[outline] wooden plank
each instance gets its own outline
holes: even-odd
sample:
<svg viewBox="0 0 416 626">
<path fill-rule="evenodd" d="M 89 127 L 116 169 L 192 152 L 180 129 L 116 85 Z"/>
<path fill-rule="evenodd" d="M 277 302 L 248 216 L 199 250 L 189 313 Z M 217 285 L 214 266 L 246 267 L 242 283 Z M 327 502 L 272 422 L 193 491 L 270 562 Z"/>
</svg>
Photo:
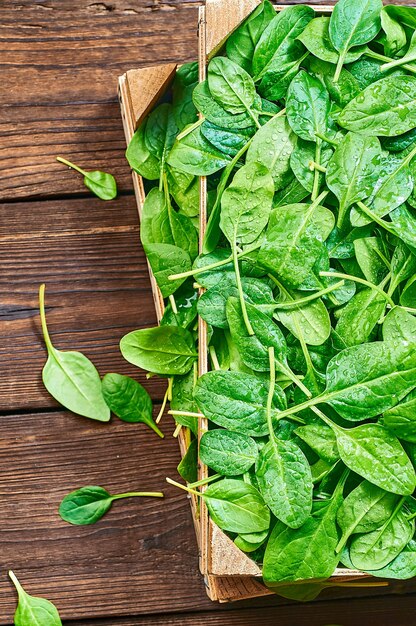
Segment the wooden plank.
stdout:
<svg viewBox="0 0 416 626">
<path fill-rule="evenodd" d="M 103 202 L 97 199 L 62 201 L 15 203 L 0 206 L 0 331 L 2 338 L 0 349 L 0 411 L 8 411 L 57 406 L 41 383 L 41 370 L 45 360 L 45 350 L 40 332 L 37 291 L 40 283 L 45 282 L 47 286 L 46 298 L 48 325 L 57 348 L 82 350 L 96 364 L 101 374 L 112 371 L 133 375 L 144 384 L 154 399 L 160 399 L 164 392 L 166 382 L 155 377 L 147 381 L 143 372 L 125 362 L 119 351 L 119 340 L 127 332 L 136 328 L 155 325 L 156 321 L 149 283 L 146 261 L 140 246 L 136 205 L 133 197 L 127 197 L 114 202 Z"/>
<path fill-rule="evenodd" d="M 300 604 L 289 606 L 258 608 L 248 608 L 223 612 L 206 611 L 176 615 L 151 616 L 113 620 L 98 620 L 88 624 L 84 622 L 69 622 L 67 626 L 225 626 L 252 626 L 257 623 L 266 626 L 321 626 L 325 624 L 342 624 L 342 626 L 355 626 L 360 625 L 373 626 L 409 626 L 414 623 L 414 608 L 416 601 L 416 595 L 403 597 L 395 596 L 387 598 L 368 598 L 364 599 L 333 602 L 325 602 L 310 604 Z"/>
<path fill-rule="evenodd" d="M 177 489 L 166 484 L 165 476 L 175 476 L 179 455 L 177 443 L 170 435 L 174 427 L 168 416 L 160 423 L 167 436 L 163 441 L 142 424 L 128 424 L 114 418 L 110 424 L 102 424 L 64 412 L 54 412 L 2 417 L 0 448 L 0 491 L 2 504 L 0 514 L 2 570 L 13 569 L 31 593 L 48 597 L 58 606 L 63 618 L 70 618 L 136 614 L 210 607 L 199 572 L 196 545 L 188 504 Z M 134 498 L 117 502 L 109 513 L 94 526 L 72 526 L 59 519 L 57 508 L 63 496 L 71 490 L 87 484 L 100 485 L 115 493 L 137 490 L 163 490 L 166 494 L 164 501 L 154 498 Z M 3 574 L 0 581 L 0 624 L 11 623 L 15 600 L 11 586 Z"/>
</svg>

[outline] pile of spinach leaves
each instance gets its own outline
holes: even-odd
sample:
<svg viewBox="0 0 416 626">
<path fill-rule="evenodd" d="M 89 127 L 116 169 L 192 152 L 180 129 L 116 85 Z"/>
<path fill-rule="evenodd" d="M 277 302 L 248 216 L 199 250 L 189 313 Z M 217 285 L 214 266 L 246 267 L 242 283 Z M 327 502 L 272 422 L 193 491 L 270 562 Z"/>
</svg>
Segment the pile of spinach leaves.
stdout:
<svg viewBox="0 0 416 626">
<path fill-rule="evenodd" d="M 406 579 L 416 575 L 415 501 L 416 470 L 416 8 L 383 6 L 380 0 L 340 0 L 330 17 L 316 16 L 311 7 L 296 5 L 279 12 L 266 0 L 230 35 L 222 51 L 209 62 L 206 81 L 198 83 L 197 64 L 186 64 L 177 71 L 170 99 L 158 104 L 137 130 L 127 150 L 129 165 L 145 179 L 147 195 L 143 208 L 141 241 L 167 307 L 159 327 L 134 331 L 121 339 L 121 352 L 130 363 L 169 380 L 167 395 L 175 421 L 196 436 L 199 417 L 205 416 L 211 425 L 200 440 L 199 457 L 212 471 L 203 491 L 195 481 L 197 444 L 193 443 L 178 469 L 192 492 L 203 498 L 215 523 L 229 534 L 239 548 L 263 565 L 265 584 L 286 596 L 309 599 L 323 586 L 311 583 L 293 586 L 298 581 L 329 578 L 339 564 L 386 578 Z M 207 323 L 211 371 L 197 378 L 197 315 Z M 209 218 L 200 253 L 198 249 L 199 177 L 207 177 Z"/>
</svg>

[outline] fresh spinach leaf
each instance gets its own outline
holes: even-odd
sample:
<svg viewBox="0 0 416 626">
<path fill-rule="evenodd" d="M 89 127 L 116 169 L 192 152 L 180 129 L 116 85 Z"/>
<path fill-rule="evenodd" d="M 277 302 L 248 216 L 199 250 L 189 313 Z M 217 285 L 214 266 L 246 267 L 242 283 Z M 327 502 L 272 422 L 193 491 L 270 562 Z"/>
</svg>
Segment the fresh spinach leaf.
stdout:
<svg viewBox="0 0 416 626">
<path fill-rule="evenodd" d="M 50 601 L 43 598 L 32 596 L 26 592 L 13 572 L 9 571 L 9 576 L 13 583 L 18 593 L 18 604 L 14 616 L 14 622 L 15 626 L 63 626 L 57 609 Z"/>
<path fill-rule="evenodd" d="M 61 157 L 57 157 L 57 161 L 62 163 L 75 170 L 84 176 L 84 184 L 89 189 L 98 197 L 103 200 L 111 200 L 117 197 L 117 187 L 115 179 L 111 174 L 100 171 L 90 171 L 88 172 L 82 169 L 78 166 Z"/>
</svg>

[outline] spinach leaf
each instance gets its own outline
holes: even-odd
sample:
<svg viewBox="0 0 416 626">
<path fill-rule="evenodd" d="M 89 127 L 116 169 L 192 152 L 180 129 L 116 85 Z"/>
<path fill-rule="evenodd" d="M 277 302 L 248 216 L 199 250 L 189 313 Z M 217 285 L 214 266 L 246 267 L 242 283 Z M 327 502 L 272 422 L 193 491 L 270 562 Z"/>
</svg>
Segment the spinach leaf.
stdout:
<svg viewBox="0 0 416 626">
<path fill-rule="evenodd" d="M 194 398 L 203 414 L 212 422 L 229 430 L 253 437 L 262 437 L 267 434 L 268 430 L 266 415 L 266 405 L 268 394 L 268 383 L 252 374 L 233 371 L 212 371 L 200 377 L 195 386 Z M 276 386 L 273 401 L 273 419 L 277 421 L 279 411 L 286 407 L 286 398 L 280 387 Z"/>
<path fill-rule="evenodd" d="M 205 120 L 201 126 L 201 132 L 207 141 L 208 141 L 217 149 L 228 156 L 235 157 L 245 146 L 248 141 L 253 135 L 253 128 L 237 129 L 225 129 L 210 122 Z"/>
<path fill-rule="evenodd" d="M 278 191 L 288 183 L 290 179 L 290 157 L 296 144 L 296 137 L 289 125 L 285 116 L 275 116 L 260 129 L 255 135 L 247 151 L 246 163 L 259 163 L 265 166 L 269 171 L 273 178 L 275 189 Z"/>
<path fill-rule="evenodd" d="M 396 579 L 400 580 L 412 578 L 416 575 L 416 542 L 412 539 L 403 549 L 401 553 L 387 565 L 383 568 L 375 570 L 367 570 L 368 573 L 376 577 Z"/>
<path fill-rule="evenodd" d="M 328 93 L 324 86 L 319 80 L 311 76 L 306 71 L 300 71 L 292 81 L 287 92 L 286 107 L 288 121 L 293 131 L 300 137 L 306 141 L 317 142 L 317 134 L 326 135 L 328 131 L 328 118 L 330 110 L 330 101 Z"/>
<path fill-rule="evenodd" d="M 192 334 L 187 330 L 180 327 L 167 325 L 158 327 L 133 331 L 124 336 L 120 342 L 120 349 L 124 358 L 129 362 L 148 371 L 163 375 L 182 375 L 187 373 L 192 367 L 197 355 Z"/>
<path fill-rule="evenodd" d="M 318 456 L 329 464 L 334 464 L 339 460 L 339 456 L 336 437 L 332 429 L 324 424 L 318 423 L 299 427 L 295 431 L 296 435 L 308 444 L 308 445 Z"/>
<path fill-rule="evenodd" d="M 364 570 L 376 570 L 386 566 L 396 557 L 412 538 L 414 531 L 414 522 L 409 522 L 402 511 L 403 501 L 399 501 L 398 505 L 388 520 L 384 523 L 382 527 L 369 533 L 361 535 L 353 539 L 350 548 L 350 557 L 354 566 Z"/>
<path fill-rule="evenodd" d="M 297 204 L 278 207 L 271 214 L 265 238 L 258 256 L 258 262 L 269 271 L 278 276 L 288 287 L 297 288 L 308 275 L 320 254 L 322 249 L 322 243 L 326 240 L 333 228 L 334 224 L 333 213 L 321 205 L 320 201 L 324 199 L 323 193 L 313 204 Z"/>
<path fill-rule="evenodd" d="M 192 266 L 191 259 L 187 251 L 175 245 L 160 243 L 146 244 L 144 248 L 154 276 L 163 297 L 167 297 L 174 293 L 183 283 L 186 278 L 180 278 L 173 280 L 168 279 L 172 275 L 179 274 L 190 271 Z"/>
<path fill-rule="evenodd" d="M 414 389 L 403 401 L 396 406 L 386 411 L 383 415 L 381 422 L 388 430 L 401 440 L 408 441 L 412 443 L 416 443 L 416 393 Z"/>
<path fill-rule="evenodd" d="M 204 136 L 201 131 L 201 126 L 198 127 L 185 134 L 182 139 L 176 140 L 171 150 L 167 159 L 167 163 L 174 168 L 187 173 L 199 176 L 206 176 L 214 173 L 225 167 L 232 157 L 230 157 L 213 146 Z"/>
<path fill-rule="evenodd" d="M 162 492 L 132 492 L 114 495 L 110 495 L 104 488 L 97 486 L 85 486 L 66 495 L 59 506 L 59 514 L 62 519 L 67 522 L 76 525 L 88 525 L 96 523 L 111 508 L 113 501 L 124 498 L 140 496 L 163 497 Z"/>
<path fill-rule="evenodd" d="M 92 362 L 80 352 L 68 351 L 64 352 L 56 349 L 53 345 L 49 334 L 46 322 L 44 297 L 45 285 L 41 285 L 39 291 L 39 304 L 43 336 L 48 354 L 48 358 L 42 372 L 42 380 L 49 393 L 62 405 L 73 412 L 88 418 L 106 422 L 110 420 L 110 410 L 105 401 L 102 393 L 100 376 Z"/>
<path fill-rule="evenodd" d="M 199 446 L 199 454 L 201 461 L 217 472 L 225 476 L 230 476 L 241 475 L 250 469 L 254 464 L 258 456 L 258 450 L 256 442 L 251 437 L 235 432 L 219 429 L 215 429 L 204 433 L 201 438 Z"/>
<path fill-rule="evenodd" d="M 329 34 L 329 29 L 330 17 L 317 17 L 310 21 L 302 33 L 298 37 L 305 47 L 317 58 L 332 64 L 337 64 L 339 56 L 331 41 Z M 366 52 L 366 45 L 356 46 L 346 52 L 345 63 L 350 63 L 360 58 Z"/>
<path fill-rule="evenodd" d="M 378 176 L 377 168 L 381 159 L 381 147 L 379 141 L 376 137 L 367 137 L 354 133 L 348 133 L 337 147 L 327 166 L 326 181 L 329 188 L 336 196 L 339 202 L 339 209 L 337 223 L 339 230 L 343 227 L 347 210 L 351 205 L 368 197 L 371 193 Z"/>
<path fill-rule="evenodd" d="M 341 113 L 337 120 L 340 126 L 354 132 L 369 136 L 385 136 L 389 137 L 401 134 L 413 129 L 416 125 L 416 77 L 410 76 L 389 76 L 369 85 L 360 95 L 350 101 Z"/>
<path fill-rule="evenodd" d="M 150 397 L 146 390 L 136 381 L 129 377 L 114 373 L 107 373 L 102 380 L 102 389 L 104 398 L 111 411 L 123 421 L 133 423 L 140 422 L 144 423 L 151 428 L 162 438 L 164 436 L 152 419 L 152 402 Z"/>
<path fill-rule="evenodd" d="M 196 482 L 198 477 L 197 475 L 198 463 L 198 443 L 197 439 L 193 439 L 190 444 L 185 454 L 178 465 L 177 470 L 179 474 L 186 482 L 191 483 Z"/>
<path fill-rule="evenodd" d="M 13 572 L 9 571 L 9 575 L 18 593 L 18 604 L 14 616 L 14 622 L 15 626 L 63 626 L 57 609 L 49 600 L 29 595 L 23 588 Z"/>
<path fill-rule="evenodd" d="M 348 0 L 339 0 L 335 6 L 330 18 L 329 27 L 329 36 L 334 48 L 338 51 L 339 55 L 335 80 L 337 80 L 343 65 L 346 61 L 347 54 L 350 49 L 355 46 L 360 46 L 369 42 L 377 35 L 381 26 L 380 12 L 381 14 L 382 4 L 381 0 L 356 0 L 352 2 Z"/>
<path fill-rule="evenodd" d="M 100 171 L 91 171 L 87 172 L 76 165 L 61 157 L 57 157 L 57 161 L 62 163 L 75 170 L 84 176 L 84 184 L 89 189 L 98 197 L 103 200 L 111 200 L 117 197 L 117 187 L 115 179 L 111 174 Z"/>
<path fill-rule="evenodd" d="M 210 92 L 215 100 L 227 111 L 232 114 L 237 114 L 247 112 L 253 120 L 256 126 L 260 126 L 257 118 L 252 109 L 255 101 L 256 92 L 254 82 L 251 76 L 241 67 L 226 57 L 216 57 L 209 63 L 207 75 L 208 85 Z"/>
<path fill-rule="evenodd" d="M 243 113 L 235 114 L 231 113 L 224 108 L 221 103 L 214 99 L 209 88 L 208 81 L 206 80 L 198 84 L 193 91 L 193 100 L 196 107 L 206 120 L 224 129 L 229 129 L 233 130 L 242 129 L 255 129 L 256 125 L 253 119 L 245 109 Z M 259 107 L 259 102 L 256 98 L 255 105 Z"/>
<path fill-rule="evenodd" d="M 160 162 L 148 149 L 145 143 L 145 135 L 147 122 L 147 118 L 139 127 L 134 134 L 126 150 L 126 158 L 131 168 L 139 174 L 149 180 L 155 180 L 159 178 L 160 174 Z"/>
<path fill-rule="evenodd" d="M 383 314 L 386 304 L 386 300 L 376 291 L 372 289 L 366 288 L 355 294 L 342 310 L 338 319 L 335 329 L 339 336 L 347 346 L 353 346 L 368 341 L 378 321 Z"/>
<path fill-rule="evenodd" d="M 383 6 L 380 17 L 381 17 L 381 25 L 385 34 L 384 47 L 384 51 L 387 56 L 395 56 L 401 54 L 407 43 L 406 32 L 402 25 L 392 17 L 389 14 Z"/>
</svg>

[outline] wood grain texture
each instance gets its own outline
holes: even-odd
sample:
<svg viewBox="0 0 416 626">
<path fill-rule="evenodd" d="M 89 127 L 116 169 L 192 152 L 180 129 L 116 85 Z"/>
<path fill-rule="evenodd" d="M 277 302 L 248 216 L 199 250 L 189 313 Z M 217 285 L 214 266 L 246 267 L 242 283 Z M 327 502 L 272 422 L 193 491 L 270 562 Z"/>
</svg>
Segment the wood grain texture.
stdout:
<svg viewBox="0 0 416 626">
<path fill-rule="evenodd" d="M 414 609 L 416 602 L 416 596 L 399 597 L 395 596 L 389 598 L 363 599 L 333 602 L 325 602 L 303 605 L 273 607 L 239 610 L 232 609 L 225 612 L 212 612 L 184 613 L 179 615 L 161 616 L 150 616 L 107 621 L 107 620 L 69 622 L 67 626 L 252 626 L 257 623 L 266 626 L 321 626 L 329 624 L 348 626 L 409 626 L 414 624 Z"/>
<path fill-rule="evenodd" d="M 128 424 L 116 419 L 105 425 L 64 412 L 1 417 L 0 519 L 1 539 L 0 624 L 10 624 L 14 605 L 14 595 L 4 573 L 12 568 L 31 594 L 47 597 L 57 604 L 63 618 L 151 613 L 210 606 L 199 572 L 195 538 L 187 498 L 176 489 L 166 484 L 165 476 L 175 476 L 179 455 L 177 443 L 170 435 L 174 427 L 169 417 L 163 419 L 161 425 L 167 436 L 163 441 L 142 424 Z M 117 502 L 100 522 L 92 526 L 72 526 L 62 521 L 57 514 L 58 504 L 66 493 L 85 484 L 101 485 L 113 493 L 135 490 L 162 490 L 167 494 L 164 500 L 153 498 L 134 498 Z"/>
<path fill-rule="evenodd" d="M 56 406 L 55 402 L 44 389 L 41 380 L 41 370 L 46 358 L 40 327 L 38 312 L 38 288 L 40 283 L 46 282 L 47 321 L 56 348 L 80 350 L 93 360 L 101 374 L 111 371 L 132 375 L 145 384 L 154 399 L 160 399 L 164 392 L 166 382 L 156 377 L 147 381 L 143 372 L 125 362 L 119 351 L 119 340 L 126 333 L 136 328 L 155 325 L 156 321 L 145 258 L 140 246 L 137 211 L 133 197 L 123 197 L 114 202 L 104 202 L 93 198 L 44 202 L 13 203 L 0 206 L 0 330 L 2 338 L 0 346 L 0 411 L 9 411 Z"/>
</svg>

